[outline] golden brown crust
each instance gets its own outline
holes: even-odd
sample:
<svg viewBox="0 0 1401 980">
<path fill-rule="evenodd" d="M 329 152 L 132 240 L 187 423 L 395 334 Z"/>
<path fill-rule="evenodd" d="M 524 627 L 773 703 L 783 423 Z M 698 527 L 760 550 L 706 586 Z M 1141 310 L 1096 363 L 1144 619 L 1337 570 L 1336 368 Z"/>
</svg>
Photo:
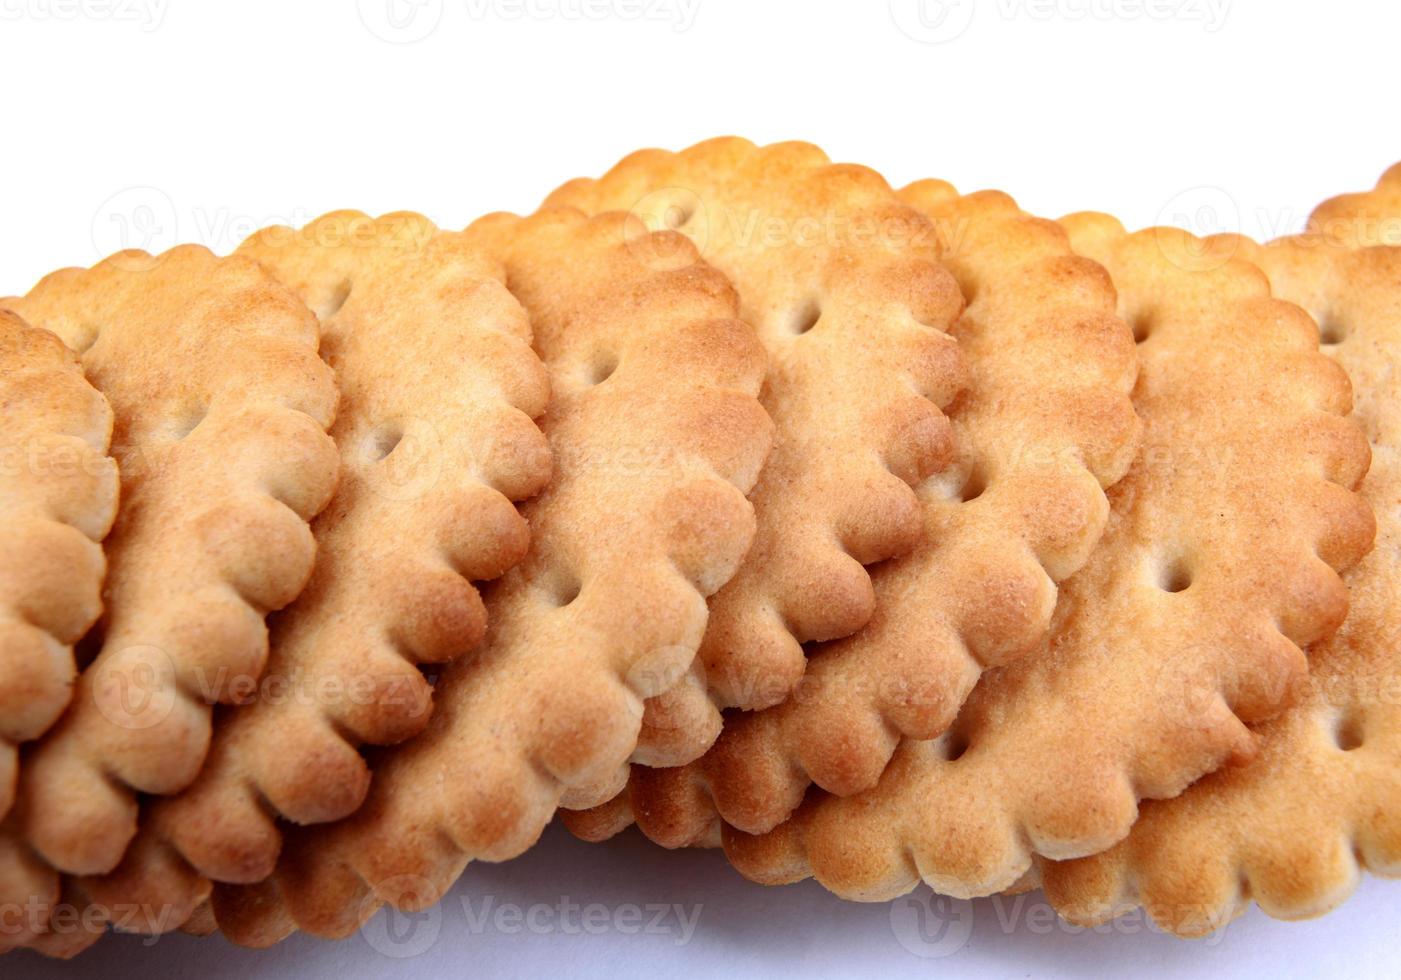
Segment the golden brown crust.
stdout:
<svg viewBox="0 0 1401 980">
<path fill-rule="evenodd" d="M 148 935 L 162 935 L 177 929 L 196 932 L 208 924 L 209 881 L 193 874 L 182 857 L 159 836 L 142 832 L 132 841 L 117 872 L 100 879 L 67 875 L 56 876 L 25 847 L 23 851 L 33 863 L 8 880 L 23 881 L 27 874 L 30 891 L 12 893 L 28 904 L 6 906 L 24 909 L 20 918 L 0 927 L 0 952 L 16 947 L 28 948 L 49 957 L 69 959 L 88 949 L 111 930 Z M 6 864 L 6 851 L 20 840 L 16 835 L 6 839 L 0 831 L 0 869 Z"/>
<path fill-rule="evenodd" d="M 503 259 L 512 291 L 531 314 L 538 351 L 549 370 L 554 400 L 543 425 L 555 455 L 556 478 L 545 492 L 522 507 L 532 526 L 531 554 L 488 591 L 488 638 L 478 655 L 447 665 L 434 692 L 435 712 L 426 733 L 403 746 L 373 755 L 374 779 L 368 799 L 357 815 L 328 827 L 290 833 L 275 877 L 260 887 L 216 887 L 213 906 L 221 928 L 235 941 L 259 944 L 278 938 L 292 925 L 326 936 L 350 932 L 383 900 L 414 907 L 436 900 L 472 858 L 505 859 L 530 847 L 562 800 L 596 804 L 616 793 L 638 735 L 644 700 L 677 683 L 691 665 L 706 623 L 706 598 L 732 576 L 753 536 L 753 512 L 744 495 L 757 479 L 772 433 L 758 399 L 766 361 L 751 329 L 737 319 L 734 289 L 679 234 L 649 235 L 622 214 L 588 220 L 572 210 L 553 210 L 525 219 L 497 215 L 477 223 L 466 234 Z"/>
<path fill-rule="evenodd" d="M 1381 245 L 1401 246 L 1401 163 L 1397 163 L 1383 174 L 1373 190 L 1341 195 L 1319 204 L 1309 219 L 1307 232 L 1344 244 L 1368 246 Z"/>
<path fill-rule="evenodd" d="M 865 566 L 908 552 L 920 536 L 920 509 L 912 487 L 948 466 L 954 448 L 943 411 L 965 383 L 956 346 L 946 332 L 962 306 L 957 287 L 934 259 L 933 230 L 915 211 L 901 204 L 881 176 L 866 168 L 832 164 L 818 148 L 798 142 L 759 147 L 740 138 L 706 141 L 677 154 L 652 149 L 632 154 L 598 180 L 575 180 L 556 191 L 546 203 L 576 206 L 589 213 L 625 209 L 656 229 L 676 228 L 696 242 L 705 258 L 732 279 L 740 293 L 742 316 L 754 325 L 771 357 L 762 400 L 776 424 L 776 446 L 752 496 L 758 521 L 756 542 L 740 571 L 711 601 L 711 620 L 700 652 L 706 682 L 672 691 L 667 704 L 648 708 L 660 723 L 647 729 L 636 762 L 674 766 L 692 760 L 720 730 L 718 707 L 762 708 L 782 701 L 801 678 L 807 661 L 801 644 L 847 636 L 864 626 L 874 612 L 874 595 Z"/>
<path fill-rule="evenodd" d="M 1353 491 L 1368 463 L 1366 440 L 1350 418 L 1350 389 L 1344 373 L 1317 349 L 1316 325 L 1297 307 L 1272 299 L 1261 271 L 1179 231 L 1160 228 L 1128 236 L 1112 218 L 1087 214 L 1065 221 L 1075 250 L 1105 264 L 1120 291 L 1120 311 L 1143 338 L 1134 402 L 1145 425 L 1144 445 L 1129 474 L 1110 494 L 1113 509 L 1104 541 L 1082 571 L 1063 585 L 1049 649 L 985 676 L 949 734 L 931 742 L 905 741 L 875 790 L 847 798 L 812 796 L 791 822 L 756 838 L 726 829 L 725 847 L 740 870 L 757 880 L 780 881 L 811 874 L 840 894 L 867 899 L 893 896 L 924 880 L 946 895 L 986 895 L 1013 885 L 1037 854 L 1062 860 L 1102 851 L 1127 835 L 1141 798 L 1171 797 L 1205 773 L 1254 754 L 1257 740 L 1243 724 L 1268 719 L 1288 703 L 1307 667 L 1300 647 L 1334 632 L 1346 611 L 1346 591 L 1337 574 L 1364 555 L 1375 531 L 1369 508 Z"/>
<path fill-rule="evenodd" d="M 440 232 L 421 215 L 395 213 L 376 220 L 357 212 L 334 212 L 300 229 L 266 228 L 240 248 L 315 308 L 322 321 L 322 347 L 342 389 L 341 407 L 332 433 L 341 455 L 341 483 L 333 500 L 312 526 L 318 545 L 316 568 L 302 596 L 272 620 L 269 664 L 257 689 L 222 716 L 201 776 L 184 794 L 149 803 L 141 821 L 142 855 L 130 854 L 110 876 L 82 882 L 86 895 L 111 908 L 155 892 L 185 908 L 215 880 L 248 884 L 271 875 L 282 843 L 277 819 L 303 825 L 341 820 L 361 805 L 371 777 L 358 748 L 402 742 L 427 726 L 432 692 L 418 665 L 446 662 L 476 648 L 484 635 L 487 615 L 473 582 L 495 578 L 524 558 L 530 530 L 512 502 L 537 494 L 550 479 L 550 452 L 533 419 L 546 411 L 549 379 L 531 347 L 528 317 L 504 285 L 504 268 L 460 233 Z"/>
<path fill-rule="evenodd" d="M 558 815 L 563 825 L 573 834 L 582 840 L 595 843 L 608 840 L 634 824 L 635 820 L 628 791 L 624 791 L 607 801 L 592 808 L 576 810 L 561 810 Z"/>
<path fill-rule="evenodd" d="M 331 372 L 317 357 L 318 329 L 311 312 L 249 259 L 220 259 L 198 247 L 181 247 L 158 257 L 122 252 L 90 270 L 64 270 L 47 277 L 28 296 L 5 303 L 81 352 L 86 375 L 110 402 L 115 418 L 113 445 L 121 470 L 122 509 L 105 547 L 109 564 L 101 650 L 79 679 L 72 707 L 26 760 L 16 812 L 23 834 L 48 863 L 65 872 L 100 873 L 115 867 L 135 830 L 137 793 L 168 794 L 184 789 L 199 772 L 209 740 L 211 703 L 231 701 L 241 680 L 259 676 L 267 651 L 265 615 L 295 599 L 309 576 L 315 547 L 306 522 L 324 506 L 336 483 L 336 453 L 325 430 L 334 417 L 337 395 Z"/>
<path fill-rule="evenodd" d="M 1059 583 L 1082 566 L 1102 533 L 1109 508 L 1103 491 L 1124 476 L 1137 447 L 1139 425 L 1130 400 L 1136 369 L 1133 339 L 1126 324 L 1114 314 L 1115 294 L 1105 271 L 1092 261 L 1075 256 L 1058 225 L 1022 213 L 1011 198 L 993 191 L 961 196 L 946 182 L 926 181 L 902 191 L 902 198 L 928 217 L 941 234 L 941 257 L 971 301 L 954 330 L 968 364 L 972 384 L 950 413 L 959 454 L 949 473 L 919 487 L 925 531 L 915 550 L 873 572 L 878 612 L 857 635 L 810 650 L 807 674 L 793 699 L 762 712 L 731 716 L 716 747 L 691 767 L 635 770 L 628 790 L 643 832 L 669 847 L 717 838 L 717 816 L 748 834 L 769 831 L 794 811 L 812 782 L 841 796 L 874 786 L 901 738 L 930 739 L 946 730 L 982 672 L 1042 648 Z"/>
<path fill-rule="evenodd" d="M 29 325 L 15 314 L 0 309 L 0 820 L 7 814 L 15 797 L 20 745 L 44 734 L 68 705 L 76 672 L 72 647 L 96 621 L 102 610 L 101 588 L 106 565 L 101 544 L 116 518 L 119 474 L 108 453 L 113 421 L 107 401 L 85 380 L 79 358 L 52 333 Z"/>
<path fill-rule="evenodd" d="M 1328 349 L 1353 379 L 1356 410 L 1373 446 L 1372 467 L 1362 489 L 1377 511 L 1377 548 L 1346 576 L 1352 602 L 1349 618 L 1337 634 L 1309 650 L 1310 679 L 1298 706 L 1259 728 L 1260 754 L 1252 764 L 1206 777 L 1177 798 L 1146 804 L 1129 838 L 1101 855 L 1071 862 L 1047 862 L 1042 870 L 1048 896 L 1064 916 L 1079 922 L 1101 921 L 1140 905 L 1165 929 L 1184 935 L 1202 935 L 1225 924 L 1255 901 L 1271 916 L 1294 919 L 1323 914 L 1351 894 L 1364 868 L 1388 877 L 1401 873 L 1401 678 L 1397 641 L 1401 634 L 1401 564 L 1401 318 L 1401 246 L 1352 248 L 1319 234 L 1277 240 L 1264 247 L 1236 238 L 1232 244 L 1266 271 L 1277 294 L 1312 311 L 1324 328 Z M 1319 208 L 1313 227 L 1339 230 L 1341 242 L 1365 245 L 1386 226 L 1374 221 L 1370 231 L 1335 221 L 1343 205 L 1377 220 L 1401 218 L 1401 200 L 1385 182 L 1373 195 L 1349 195 Z"/>
<path fill-rule="evenodd" d="M 32 944 L 45 930 L 55 904 L 59 901 L 63 881 L 28 847 L 12 813 L 9 818 L 0 823 L 0 907 L 10 911 L 0 923 L 0 953 Z M 14 910 L 22 910 L 18 919 Z"/>
<path fill-rule="evenodd" d="M 186 934 L 202 938 L 212 935 L 218 931 L 217 922 L 214 917 L 212 906 L 207 901 L 195 909 L 190 915 L 180 930 Z"/>
</svg>

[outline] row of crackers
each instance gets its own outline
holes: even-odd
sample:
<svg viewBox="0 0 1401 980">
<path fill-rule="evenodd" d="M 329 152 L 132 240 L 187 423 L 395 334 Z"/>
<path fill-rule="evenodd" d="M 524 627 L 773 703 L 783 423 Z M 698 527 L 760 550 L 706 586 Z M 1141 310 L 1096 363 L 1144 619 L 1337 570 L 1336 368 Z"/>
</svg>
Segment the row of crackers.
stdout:
<svg viewBox="0 0 1401 980">
<path fill-rule="evenodd" d="M 182 928 L 266 946 L 297 930 L 344 937 L 385 903 L 416 910 L 437 901 L 473 860 L 503 861 L 527 851 L 556 813 L 578 836 L 598 841 L 633 823 L 662 846 L 722 846 L 743 875 L 770 884 L 812 876 L 843 897 L 886 900 L 920 883 L 965 898 L 1038 884 L 1067 919 L 1094 923 L 1139 906 L 1184 936 L 1217 929 L 1253 899 L 1277 916 L 1314 915 L 1342 901 L 1364 867 L 1382 874 L 1401 863 L 1397 567 L 1401 538 L 1395 358 L 1401 357 L 1401 173 L 1320 207 L 1307 234 L 1270 243 L 1157 228 L 1130 234 L 1104 214 L 1049 221 L 1023 213 L 1009 196 L 924 181 L 896 193 L 871 169 L 831 163 L 815 146 L 723 140 L 629 156 L 602 178 L 563 185 L 534 216 L 494 215 L 451 233 L 414 214 L 333 213 L 301 229 L 265 228 L 227 259 L 192 246 L 51 274 L 0 317 L 0 945 L 73 956 L 110 928 L 154 934 Z"/>
</svg>

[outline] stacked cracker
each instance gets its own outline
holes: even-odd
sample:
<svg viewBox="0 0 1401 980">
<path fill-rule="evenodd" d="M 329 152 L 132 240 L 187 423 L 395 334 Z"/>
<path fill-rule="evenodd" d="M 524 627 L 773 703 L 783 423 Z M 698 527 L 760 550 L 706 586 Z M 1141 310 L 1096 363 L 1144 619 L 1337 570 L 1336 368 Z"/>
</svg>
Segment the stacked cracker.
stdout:
<svg viewBox="0 0 1401 980">
<path fill-rule="evenodd" d="M 1067 918 L 1095 922 L 1139 904 L 1179 934 L 1207 932 L 1256 897 L 1274 915 L 1313 915 L 1341 901 L 1362 868 L 1401 867 L 1392 665 L 1397 614 L 1396 360 L 1401 357 L 1401 174 L 1320 207 L 1310 234 L 1267 245 L 1158 228 L 1132 234 L 1102 214 L 1044 221 L 1003 195 L 923 181 L 896 194 L 873 170 L 832 163 L 814 146 L 722 140 L 628 157 L 603 178 L 566 184 L 532 217 L 494 215 L 451 233 L 414 214 L 333 213 L 301 229 L 266 228 L 226 259 L 189 247 L 52 274 L 25 297 L 0 301 L 0 449 L 0 900 L 7 908 L 0 945 L 73 956 L 111 927 L 154 934 L 180 928 L 265 946 L 295 931 L 347 936 L 384 902 L 412 910 L 437 901 L 473 860 L 504 861 L 527 850 L 556 813 L 581 838 L 604 839 L 632 823 L 663 846 L 721 845 L 740 872 L 762 883 L 814 876 L 842 896 L 881 900 L 926 882 L 948 895 L 978 896 L 1039 882 Z"/>
</svg>

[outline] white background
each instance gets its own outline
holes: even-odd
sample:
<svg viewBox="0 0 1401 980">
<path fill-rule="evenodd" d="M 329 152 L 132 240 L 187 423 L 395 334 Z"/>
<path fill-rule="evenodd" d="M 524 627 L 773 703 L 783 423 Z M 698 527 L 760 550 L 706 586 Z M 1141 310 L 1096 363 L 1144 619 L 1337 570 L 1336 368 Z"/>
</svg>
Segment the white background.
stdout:
<svg viewBox="0 0 1401 980">
<path fill-rule="evenodd" d="M 493 209 L 528 210 L 565 177 L 597 173 L 641 145 L 676 147 L 733 131 L 762 142 L 796 137 L 820 143 L 833 157 L 875 165 L 895 184 L 937 175 L 966 190 L 999 187 L 1048 217 L 1085 207 L 1113 211 L 1131 227 L 1162 222 L 1269 237 L 1298 229 L 1317 200 L 1367 186 L 1401 154 L 1395 58 L 1401 11 L 1395 4 L 1248 0 L 987 0 L 824 3 L 705 0 L 239 0 L 1 0 L 0 294 L 24 291 L 52 267 L 90 263 L 121 246 L 155 249 L 189 239 L 225 252 L 262 223 L 306 221 L 331 208 L 417 209 L 452 227 Z M 3 976 L 145 978 L 184 968 L 208 977 L 422 977 L 556 972 L 601 975 L 760 969 L 818 975 L 845 970 L 1035 976 L 1176 969 L 1217 976 L 1348 970 L 1351 975 L 1397 975 L 1401 891 L 1370 882 L 1346 908 L 1318 924 L 1277 924 L 1253 913 L 1212 944 L 1177 942 L 1131 922 L 1116 933 L 1071 935 L 1029 907 L 957 906 L 930 920 L 973 924 L 952 955 L 931 962 L 915 954 L 950 951 L 901 927 L 919 908 L 842 905 L 811 884 L 775 891 L 745 884 L 714 854 L 668 855 L 633 838 L 591 849 L 554 830 L 540 848 L 511 865 L 471 869 L 421 957 L 387 959 L 363 937 L 333 946 L 300 938 L 267 955 L 236 952 L 218 941 L 164 940 L 152 950 L 122 938 L 62 969 L 25 956 L 4 959 Z M 572 935 L 559 915 L 541 932 L 510 933 L 465 914 L 460 898 L 506 907 L 598 902 L 621 922 L 596 935 Z M 630 907 L 677 901 L 702 916 L 691 940 L 628 933 Z"/>
</svg>

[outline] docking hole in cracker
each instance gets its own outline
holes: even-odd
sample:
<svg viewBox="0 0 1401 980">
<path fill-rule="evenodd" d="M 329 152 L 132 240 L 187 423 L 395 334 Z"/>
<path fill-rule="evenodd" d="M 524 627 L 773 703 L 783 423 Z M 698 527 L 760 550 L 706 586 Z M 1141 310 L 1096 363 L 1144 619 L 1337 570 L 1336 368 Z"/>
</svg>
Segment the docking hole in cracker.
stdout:
<svg viewBox="0 0 1401 980">
<path fill-rule="evenodd" d="M 553 400 L 541 424 L 554 455 L 555 479 L 543 493 L 521 506 L 533 532 L 528 556 L 487 592 L 487 638 L 479 652 L 445 666 L 435 689 L 433 717 L 423 734 L 399 747 L 368 753 L 374 775 L 366 804 L 347 820 L 319 828 L 289 829 L 276 874 L 257 886 L 215 886 L 212 905 L 220 928 L 234 941 L 260 946 L 278 939 L 294 926 L 319 935 L 346 935 L 385 901 L 413 909 L 436 901 L 472 859 L 505 860 L 532 845 L 560 803 L 594 805 L 618 793 L 637 742 L 644 701 L 682 680 L 695 657 L 707 619 L 706 599 L 732 577 L 754 536 L 754 511 L 747 500 L 769 448 L 773 428 L 758 400 L 766 359 L 751 327 L 738 319 L 734 289 L 680 234 L 651 234 L 623 213 L 589 219 L 572 209 L 553 209 L 528 218 L 494 215 L 471 226 L 465 236 L 504 264 L 511 291 L 530 314 L 538 352 L 549 373 Z"/>
<path fill-rule="evenodd" d="M 306 826 L 345 818 L 363 802 L 371 777 L 360 747 L 401 743 L 426 727 L 432 711 L 432 689 L 420 668 L 469 654 L 485 637 L 487 613 L 474 583 L 497 578 L 525 556 L 531 533 L 514 503 L 537 494 L 550 480 L 550 451 L 534 420 L 546 410 L 550 383 L 532 348 L 528 316 L 505 286 L 503 265 L 459 233 L 441 232 L 420 215 L 399 212 L 377 219 L 347 211 L 329 214 L 298 230 L 273 226 L 256 234 L 240 248 L 320 315 L 323 357 L 335 371 L 342 398 L 332 434 L 341 455 L 341 479 L 335 497 L 311 526 L 319 547 L 315 569 L 303 595 L 271 619 L 269 662 L 257 688 L 222 713 L 204 770 L 184 793 L 147 803 L 137 843 L 111 875 L 77 883 L 90 905 L 109 909 L 151 903 L 192 911 L 209 892 L 209 880 L 252 884 L 272 874 L 283 841 L 279 821 Z"/>
<path fill-rule="evenodd" d="M 80 351 L 86 378 L 109 401 L 114 417 L 112 451 L 120 470 L 121 509 L 106 543 L 105 615 L 88 640 L 95 654 L 80 675 L 69 711 L 26 755 L 14 811 L 4 833 L 20 838 L 9 842 L 59 872 L 100 875 L 117 865 L 136 830 L 138 795 L 178 793 L 197 777 L 210 739 L 212 705 L 233 700 L 242 683 L 260 676 L 267 653 L 266 615 L 295 599 L 311 572 L 315 546 L 307 523 L 325 505 L 336 485 L 338 459 L 326 430 L 334 418 L 337 394 L 331 371 L 319 358 L 317 321 L 301 302 L 247 258 L 217 258 L 204 249 L 187 245 L 158 256 L 123 251 L 92 268 L 56 271 L 24 297 L 0 302 Z"/>
<path fill-rule="evenodd" d="M 1302 306 L 1339 333 L 1330 353 L 1352 378 L 1356 414 L 1372 444 L 1372 465 L 1361 489 L 1377 512 L 1376 548 L 1345 576 L 1351 599 L 1350 616 L 1336 634 L 1309 649 L 1309 679 L 1297 706 L 1256 729 L 1261 751 L 1250 765 L 1209 775 L 1174 799 L 1146 802 L 1129 837 L 1104 853 L 1074 861 L 1040 863 L 1047 896 L 1062 915 L 1078 923 L 1098 923 L 1141 906 L 1161 928 L 1185 936 L 1201 936 L 1221 928 L 1255 902 L 1271 916 L 1300 920 L 1335 908 L 1353 891 L 1364 869 L 1387 877 L 1401 873 L 1401 653 L 1396 643 L 1401 634 L 1401 564 L 1401 247 L 1387 237 L 1387 229 L 1401 219 L 1401 168 L 1393 168 L 1372 193 L 1346 195 L 1319 206 L 1310 222 L 1311 233 L 1259 245 L 1238 237 L 1228 243 L 1266 272 L 1276 295 Z"/>
<path fill-rule="evenodd" d="M 720 708 L 758 709 L 783 701 L 802 678 L 807 661 L 803 644 L 847 636 L 866 624 L 876 607 L 867 566 L 910 552 L 921 535 L 921 511 L 913 486 L 948 468 L 955 452 L 944 410 L 967 383 L 961 359 L 948 331 L 963 305 L 956 284 L 935 258 L 934 229 L 871 169 L 831 162 L 816 146 L 794 142 L 761 147 L 739 138 L 720 138 L 674 153 L 653 149 L 631 154 L 598 180 L 576 179 L 553 192 L 546 204 L 579 207 L 587 213 L 626 210 L 654 230 L 677 230 L 693 241 L 705 260 L 730 277 L 739 293 L 742 318 L 753 324 L 770 357 L 762 401 L 775 423 L 775 448 L 752 494 L 758 529 L 754 545 L 739 572 L 714 598 L 696 676 L 649 704 L 636 763 L 676 766 L 700 756 L 720 733 Z"/>
<path fill-rule="evenodd" d="M 1047 649 L 984 675 L 948 734 L 933 741 L 905 740 L 875 788 L 846 798 L 813 792 L 790 821 L 757 837 L 723 827 L 727 855 L 746 876 L 770 883 L 812 876 L 844 897 L 873 900 L 895 897 L 924 880 L 940 893 L 969 898 L 1006 889 L 1030 869 L 1034 855 L 1062 860 L 1097 853 L 1127 836 L 1142 799 L 1172 797 L 1207 772 L 1254 756 L 1259 738 L 1245 726 L 1277 715 L 1297 692 L 1308 668 L 1301 648 L 1334 633 L 1346 613 L 1348 593 L 1339 576 L 1370 548 L 1375 527 L 1369 506 L 1354 490 L 1368 467 L 1367 442 L 1353 418 L 1347 376 L 1318 349 L 1317 326 L 1299 307 L 1271 298 L 1265 274 L 1225 249 L 1170 228 L 1128 234 L 1106 215 L 1081 215 L 1064 221 L 1074 250 L 1103 264 L 1113 277 L 1123 319 L 1152 324 L 1141 344 L 1134 404 L 1144 424 L 1144 442 L 1127 476 L 1110 491 L 1111 513 L 1105 538 L 1082 570 L 1063 584 Z"/>
<path fill-rule="evenodd" d="M 874 570 L 876 617 L 854 636 L 810 648 L 805 679 L 790 700 L 764 711 L 730 714 L 717 745 L 693 765 L 673 768 L 633 768 L 627 803 L 644 833 L 665 846 L 719 843 L 719 820 L 750 833 L 767 832 L 792 814 L 812 782 L 831 792 L 847 796 L 875 785 L 901 738 L 927 740 L 943 734 L 982 673 L 1042 649 L 1060 582 L 1083 566 L 1103 531 L 1109 509 L 1104 490 L 1125 475 L 1138 444 L 1139 425 L 1129 397 L 1136 373 L 1135 345 L 1127 325 L 1114 314 L 1115 295 L 1107 273 L 1093 261 L 1075 255 L 1057 224 L 1024 214 L 1009 196 L 989 191 L 960 197 L 948 183 L 925 180 L 900 195 L 929 219 L 941 238 L 939 257 L 971 300 L 953 331 L 968 367 L 969 387 L 950 412 L 958 455 L 949 472 L 932 476 L 918 486 L 924 531 L 913 551 Z M 613 834 L 628 822 L 616 800 L 599 812 L 569 816 L 570 828 L 590 840 Z"/>
</svg>

